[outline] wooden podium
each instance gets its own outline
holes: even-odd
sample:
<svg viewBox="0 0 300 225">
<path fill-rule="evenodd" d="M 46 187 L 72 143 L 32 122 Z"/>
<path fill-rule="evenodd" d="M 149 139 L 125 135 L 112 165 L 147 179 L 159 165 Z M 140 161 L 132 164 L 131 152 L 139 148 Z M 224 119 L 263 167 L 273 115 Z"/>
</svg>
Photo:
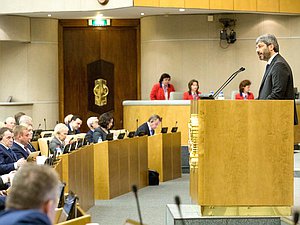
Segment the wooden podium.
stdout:
<svg viewBox="0 0 300 225">
<path fill-rule="evenodd" d="M 148 165 L 149 169 L 156 170 L 159 174 L 159 178 L 160 182 L 162 182 L 182 177 L 181 176 L 181 132 L 171 133 L 153 135 L 148 137 Z"/>
<path fill-rule="evenodd" d="M 294 110 L 293 101 L 235 101 L 227 100 L 221 101 L 215 100 L 202 100 L 191 104 L 190 140 L 194 143 L 190 146 L 191 154 L 191 159 L 190 193 L 193 201 L 201 205 L 202 215 L 260 215 L 264 216 L 271 215 L 290 215 L 293 204 L 293 137 L 293 116 Z"/>
</svg>

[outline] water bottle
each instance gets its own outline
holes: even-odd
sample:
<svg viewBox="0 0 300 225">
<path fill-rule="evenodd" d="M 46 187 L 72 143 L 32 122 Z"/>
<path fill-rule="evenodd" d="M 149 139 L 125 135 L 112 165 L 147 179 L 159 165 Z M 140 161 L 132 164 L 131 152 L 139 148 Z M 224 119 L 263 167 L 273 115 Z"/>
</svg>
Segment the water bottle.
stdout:
<svg viewBox="0 0 300 225">
<path fill-rule="evenodd" d="M 223 91 L 221 91 L 218 96 L 218 100 L 224 100 L 225 98 L 224 99 L 224 95 Z"/>
<path fill-rule="evenodd" d="M 99 136 L 98 141 L 98 143 L 101 143 L 102 142 L 102 138 L 103 137 Z"/>
</svg>

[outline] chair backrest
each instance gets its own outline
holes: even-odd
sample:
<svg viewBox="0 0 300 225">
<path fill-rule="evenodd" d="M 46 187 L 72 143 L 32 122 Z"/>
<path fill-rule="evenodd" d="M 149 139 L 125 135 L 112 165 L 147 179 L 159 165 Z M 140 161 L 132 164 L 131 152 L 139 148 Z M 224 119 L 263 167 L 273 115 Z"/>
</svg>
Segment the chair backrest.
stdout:
<svg viewBox="0 0 300 225">
<path fill-rule="evenodd" d="M 171 92 L 170 95 L 170 100 L 183 100 L 183 93 L 185 92 Z"/>
<path fill-rule="evenodd" d="M 42 131 L 41 134 L 41 138 L 45 138 L 43 137 L 46 136 L 45 139 L 47 137 L 51 137 L 52 136 L 54 131 Z"/>
<path fill-rule="evenodd" d="M 48 145 L 48 141 L 51 141 L 52 137 L 48 137 L 46 138 L 39 138 L 38 141 L 39 147 L 41 154 L 41 155 L 48 156 L 48 151 L 49 147 Z"/>
</svg>

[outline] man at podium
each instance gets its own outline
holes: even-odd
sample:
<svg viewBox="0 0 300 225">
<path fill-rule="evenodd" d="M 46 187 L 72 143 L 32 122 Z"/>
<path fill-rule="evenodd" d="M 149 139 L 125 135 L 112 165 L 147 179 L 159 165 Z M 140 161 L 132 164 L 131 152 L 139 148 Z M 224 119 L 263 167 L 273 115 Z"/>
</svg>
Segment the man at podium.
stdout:
<svg viewBox="0 0 300 225">
<path fill-rule="evenodd" d="M 256 51 L 260 60 L 267 61 L 266 69 L 260 86 L 259 91 L 258 99 L 281 100 L 294 100 L 294 88 L 292 71 L 289 65 L 285 59 L 279 54 L 279 45 L 275 36 L 271 34 L 266 34 L 257 38 L 256 43 Z M 296 109 L 295 106 L 294 119 L 294 123 L 298 124 Z"/>
</svg>

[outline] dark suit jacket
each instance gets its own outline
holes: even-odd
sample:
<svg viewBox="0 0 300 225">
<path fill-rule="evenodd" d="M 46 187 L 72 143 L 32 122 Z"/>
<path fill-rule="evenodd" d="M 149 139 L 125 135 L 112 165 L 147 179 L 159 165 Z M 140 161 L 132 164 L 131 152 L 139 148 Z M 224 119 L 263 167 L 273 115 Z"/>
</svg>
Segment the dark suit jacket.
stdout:
<svg viewBox="0 0 300 225">
<path fill-rule="evenodd" d="M 27 158 L 29 155 L 29 153 L 18 144 L 14 142 L 12 148 L 11 146 L 12 151 L 16 154 L 17 158 L 18 159 L 22 158 L 27 159 Z"/>
<path fill-rule="evenodd" d="M 69 124 L 67 124 L 67 126 L 69 130 L 68 131 L 68 135 L 70 135 L 79 134 L 80 132 L 79 128 L 78 130 L 75 130 L 71 131 L 71 128 Z"/>
<path fill-rule="evenodd" d="M 31 143 L 28 143 L 28 146 L 27 146 L 31 152 L 35 152 L 36 150 Z"/>
<path fill-rule="evenodd" d="M 278 54 L 274 58 L 271 63 L 263 78 L 260 86 L 258 99 L 283 100 L 294 100 L 294 88 L 292 71 L 289 65 L 286 61 L 282 56 Z M 296 111 L 296 107 L 294 106 L 295 110 L 294 117 L 294 123 L 298 125 L 298 120 Z"/>
<path fill-rule="evenodd" d="M 0 175 L 6 174 L 14 170 L 15 170 L 14 165 L 14 164 L 17 160 L 17 156 L 15 154 L 12 150 L 8 150 L 3 146 L 0 143 Z"/>
<path fill-rule="evenodd" d="M 37 210 L 6 210 L 0 214 L 0 224 L 11 225 L 29 225 L 27 224 L 34 225 L 51 225 L 51 222 L 47 216 L 47 215 Z"/>
<path fill-rule="evenodd" d="M 94 131 L 90 130 L 86 133 L 85 138 L 89 143 L 93 143 L 93 137 Z"/>
<path fill-rule="evenodd" d="M 101 137 L 103 142 L 104 141 L 106 140 L 107 133 L 100 127 L 98 128 L 96 128 L 93 134 L 93 143 L 98 143 L 99 137 Z"/>
<path fill-rule="evenodd" d="M 138 136 L 140 132 L 141 133 L 142 132 L 149 136 L 151 136 L 151 135 L 147 122 L 144 123 L 140 126 L 138 128 L 135 133 L 135 136 Z M 154 135 L 154 131 L 153 129 L 153 133 Z"/>
<path fill-rule="evenodd" d="M 50 153 L 53 154 L 56 149 L 56 148 L 60 148 L 63 152 L 64 144 L 59 141 L 57 137 L 52 137 L 54 138 L 50 141 L 49 146 Z"/>
</svg>

